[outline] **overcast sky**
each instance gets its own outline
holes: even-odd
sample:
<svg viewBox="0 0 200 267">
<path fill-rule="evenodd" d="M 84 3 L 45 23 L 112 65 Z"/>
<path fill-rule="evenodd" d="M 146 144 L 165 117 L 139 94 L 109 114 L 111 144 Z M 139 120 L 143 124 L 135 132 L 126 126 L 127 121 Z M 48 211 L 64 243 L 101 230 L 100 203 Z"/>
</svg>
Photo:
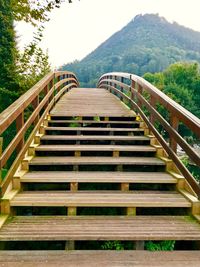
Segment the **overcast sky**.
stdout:
<svg viewBox="0 0 200 267">
<path fill-rule="evenodd" d="M 58 67 L 65 63 L 68 63 L 76 59 L 81 59 L 93 50 L 114 33 L 122 28 L 138 14 L 153 13 L 157 13 L 161 16 L 164 16 L 167 20 L 171 22 L 175 21 L 182 25 L 186 26 L 195 30 L 200 31 L 200 0 L 79 0 L 73 0 L 73 4 L 63 3 L 60 9 L 57 9 L 52 12 L 50 16 L 51 20 L 47 23 L 45 25 L 44 37 L 41 45 L 44 50 L 48 50 L 49 55 L 52 66 L 54 68 Z M 30 27 L 24 23 L 17 24 L 17 29 L 21 47 L 27 42 L 31 41 L 32 36 Z"/>
</svg>

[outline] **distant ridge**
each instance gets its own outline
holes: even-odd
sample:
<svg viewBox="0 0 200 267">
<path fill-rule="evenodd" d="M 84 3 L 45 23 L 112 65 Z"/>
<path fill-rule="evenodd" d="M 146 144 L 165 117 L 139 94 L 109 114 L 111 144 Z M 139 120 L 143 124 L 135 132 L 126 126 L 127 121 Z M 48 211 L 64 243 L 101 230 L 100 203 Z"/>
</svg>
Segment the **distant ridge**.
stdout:
<svg viewBox="0 0 200 267">
<path fill-rule="evenodd" d="M 83 85 L 94 86 L 97 78 L 103 73 L 113 71 L 121 71 L 135 73 L 139 75 L 142 75 L 147 72 L 156 72 L 164 70 L 169 65 L 177 61 L 196 61 L 200 63 L 200 32 L 195 31 L 180 25 L 176 22 L 172 23 L 168 22 L 165 18 L 161 17 L 157 14 L 147 14 L 143 15 L 138 15 L 122 29 L 114 34 L 81 61 L 76 61 L 70 64 L 64 65 L 61 69 L 74 71 L 78 76 Z"/>
</svg>

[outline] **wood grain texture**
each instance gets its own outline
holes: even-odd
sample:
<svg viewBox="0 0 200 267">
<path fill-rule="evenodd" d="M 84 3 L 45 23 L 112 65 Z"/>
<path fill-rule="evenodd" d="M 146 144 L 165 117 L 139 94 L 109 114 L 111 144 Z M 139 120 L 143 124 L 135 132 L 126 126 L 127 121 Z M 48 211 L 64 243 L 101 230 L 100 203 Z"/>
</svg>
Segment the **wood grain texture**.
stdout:
<svg viewBox="0 0 200 267">
<path fill-rule="evenodd" d="M 0 239 L 3 240 L 77 240 L 200 240 L 200 224 L 194 221 L 190 217 L 178 216 L 130 216 L 84 216 L 17 216 L 12 218 L 0 229 Z"/>
<path fill-rule="evenodd" d="M 159 266 L 166 267 L 199 267 L 200 257 L 199 251 L 165 251 L 159 252 L 137 251 L 77 251 L 50 251 L 0 251 L 0 264 L 5 267 L 36 267 L 61 267 L 70 267 L 117 267 L 161 267 Z"/>
<path fill-rule="evenodd" d="M 127 108 L 126 106 L 121 104 L 120 100 L 119 100 L 114 96 L 104 89 L 84 88 L 78 88 L 74 89 L 67 94 L 63 96 L 59 102 L 51 112 L 51 115 L 62 116 L 92 116 L 107 117 L 105 116 L 112 117 L 126 117 L 124 116 L 130 117 L 135 116 L 135 113 Z"/>
<path fill-rule="evenodd" d="M 122 183 L 120 182 L 127 183 L 151 183 L 174 184 L 178 181 L 170 175 L 166 173 L 162 172 L 82 172 L 74 172 L 50 171 L 52 172 L 44 171 L 40 171 L 36 172 L 29 172 L 20 178 L 21 182 L 30 183 L 36 182 L 37 183 L 48 182 L 52 183 L 67 182 L 91 183 Z"/>
<path fill-rule="evenodd" d="M 131 191 L 127 192 L 115 191 L 80 191 L 76 192 L 64 191 L 25 191 L 17 194 L 10 202 L 10 206 L 38 206 L 73 207 L 185 207 L 189 208 L 192 204 L 187 200 L 180 194 L 176 192 L 160 191 Z"/>
</svg>

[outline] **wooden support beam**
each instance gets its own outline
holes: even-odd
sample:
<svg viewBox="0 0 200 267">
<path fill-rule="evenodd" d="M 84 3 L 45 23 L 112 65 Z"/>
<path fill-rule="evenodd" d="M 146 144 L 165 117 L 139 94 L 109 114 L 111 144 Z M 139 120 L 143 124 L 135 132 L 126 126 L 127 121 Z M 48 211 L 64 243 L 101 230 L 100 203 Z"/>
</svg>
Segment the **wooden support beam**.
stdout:
<svg viewBox="0 0 200 267">
<path fill-rule="evenodd" d="M 127 216 L 136 216 L 136 208 L 134 207 L 127 207 Z"/>
<path fill-rule="evenodd" d="M 77 212 L 77 208 L 75 207 L 68 207 L 68 211 L 67 209 L 68 216 L 76 216 Z"/>
<path fill-rule="evenodd" d="M 119 157 L 119 151 L 113 151 L 113 157 Z"/>
<path fill-rule="evenodd" d="M 129 191 L 129 183 L 121 183 L 121 191 L 125 192 L 128 191 Z"/>
<path fill-rule="evenodd" d="M 75 157 L 81 157 L 81 151 L 75 151 Z"/>
<path fill-rule="evenodd" d="M 20 114 L 19 115 L 16 120 L 16 131 L 18 132 L 23 128 L 24 124 L 24 112 L 23 112 Z M 24 135 L 18 144 L 16 148 L 17 153 L 19 153 L 23 147 L 24 143 Z"/>
<path fill-rule="evenodd" d="M 78 183 L 77 182 L 74 182 L 70 183 L 70 191 L 75 192 L 79 191 L 78 190 Z"/>
<path fill-rule="evenodd" d="M 144 250 L 145 242 L 143 241 L 136 241 L 135 244 L 135 250 Z"/>
<path fill-rule="evenodd" d="M 170 119 L 170 124 L 176 132 L 178 132 L 179 122 L 178 118 L 173 114 L 171 114 Z M 174 139 L 173 136 L 170 135 L 170 139 L 169 140 L 170 146 L 175 153 L 177 152 L 177 143 Z"/>
<path fill-rule="evenodd" d="M 75 241 L 71 240 L 67 241 L 66 240 L 65 246 L 65 250 L 68 250 L 66 251 L 71 250 L 75 250 Z"/>
</svg>

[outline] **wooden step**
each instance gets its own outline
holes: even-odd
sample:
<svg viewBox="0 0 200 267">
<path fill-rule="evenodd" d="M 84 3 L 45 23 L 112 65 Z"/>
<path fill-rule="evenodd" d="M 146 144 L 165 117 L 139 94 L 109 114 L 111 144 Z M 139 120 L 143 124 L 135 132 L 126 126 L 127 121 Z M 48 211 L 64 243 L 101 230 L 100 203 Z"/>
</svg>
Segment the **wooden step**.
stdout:
<svg viewBox="0 0 200 267">
<path fill-rule="evenodd" d="M 116 151 L 135 152 L 156 152 L 156 150 L 154 147 L 145 145 L 124 146 L 116 145 L 41 145 L 37 147 L 36 146 L 35 151 L 79 151 Z"/>
<path fill-rule="evenodd" d="M 10 202 L 11 206 L 36 206 L 65 207 L 182 207 L 187 208 L 191 207 L 191 203 L 187 200 L 179 193 L 175 192 L 163 191 L 141 191 L 131 191 L 127 192 L 117 191 L 80 191 L 76 192 L 64 191 L 26 191 L 18 193 Z"/>
<path fill-rule="evenodd" d="M 144 129 L 136 128 L 108 128 L 90 127 L 46 127 L 45 130 L 50 131 L 77 131 L 84 132 L 88 131 L 101 132 L 144 132 Z"/>
<path fill-rule="evenodd" d="M 41 140 L 78 140 L 101 140 L 126 141 L 150 141 L 150 138 L 143 136 L 115 136 L 107 135 L 103 136 L 87 135 L 86 136 L 82 135 L 45 135 L 41 137 Z"/>
<path fill-rule="evenodd" d="M 88 251 L 84 250 L 68 251 L 40 251 L 0 251 L 0 261 L 2 266 L 9 267 L 36 267 L 61 267 L 102 267 L 100 266 L 109 267 L 125 267 L 123 266 L 132 267 L 178 267 L 199 267 L 200 257 L 199 251 L 158 251 L 154 252 L 146 251 L 108 251 L 96 250 Z"/>
<path fill-rule="evenodd" d="M 103 125 L 101 126 L 108 124 L 114 125 L 114 124 L 131 125 L 136 125 L 140 124 L 140 121 L 119 121 L 109 120 L 111 121 L 105 120 L 96 120 L 98 121 L 92 120 L 49 120 L 48 123 L 53 124 L 72 124 L 76 123 L 81 124 L 92 124 L 96 125 L 94 124 Z"/>
<path fill-rule="evenodd" d="M 174 184 L 178 181 L 170 175 L 166 173 L 162 172 L 64 172 L 60 171 L 56 172 L 57 171 L 47 172 L 49 171 L 44 172 L 28 172 L 19 180 L 23 183 L 71 183 L 75 182 L 82 183 L 136 183 L 164 184 Z"/>
<path fill-rule="evenodd" d="M 143 165 L 141 166 L 148 165 L 165 166 L 165 165 L 164 161 L 154 157 L 49 157 L 45 156 L 47 157 L 36 157 L 32 159 L 29 163 L 30 166 L 39 165 L 46 165 L 50 166 L 55 165 L 107 165 Z"/>
<path fill-rule="evenodd" d="M 42 216 L 16 216 L 10 218 L 3 226 L 0 230 L 0 240 L 7 241 L 11 240 L 14 241 L 59 240 L 138 240 L 200 240 L 200 224 L 191 218 L 182 216 L 121 216 Z"/>
</svg>

